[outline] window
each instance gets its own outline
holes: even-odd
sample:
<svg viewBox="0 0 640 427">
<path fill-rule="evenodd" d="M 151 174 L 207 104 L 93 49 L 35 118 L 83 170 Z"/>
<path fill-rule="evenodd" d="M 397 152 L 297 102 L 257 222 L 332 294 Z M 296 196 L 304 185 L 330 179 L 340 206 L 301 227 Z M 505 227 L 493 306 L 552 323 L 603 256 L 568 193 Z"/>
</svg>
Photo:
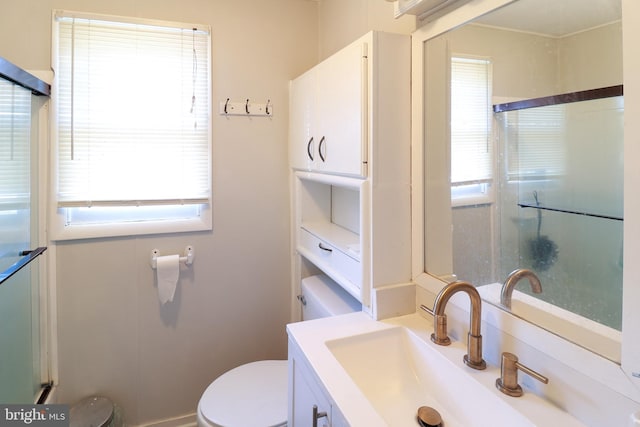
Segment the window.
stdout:
<svg viewBox="0 0 640 427">
<path fill-rule="evenodd" d="M 210 30 L 201 26 L 58 11 L 54 15 L 54 44 L 53 65 L 55 76 L 53 97 L 55 106 L 54 157 L 54 203 L 55 215 L 54 238 L 61 239 L 211 229 L 210 138 Z"/>
<path fill-rule="evenodd" d="M 451 57 L 451 185 L 452 203 L 456 205 L 489 202 L 493 165 L 493 147 L 491 135 L 491 62 L 485 59 L 462 57 Z"/>
</svg>

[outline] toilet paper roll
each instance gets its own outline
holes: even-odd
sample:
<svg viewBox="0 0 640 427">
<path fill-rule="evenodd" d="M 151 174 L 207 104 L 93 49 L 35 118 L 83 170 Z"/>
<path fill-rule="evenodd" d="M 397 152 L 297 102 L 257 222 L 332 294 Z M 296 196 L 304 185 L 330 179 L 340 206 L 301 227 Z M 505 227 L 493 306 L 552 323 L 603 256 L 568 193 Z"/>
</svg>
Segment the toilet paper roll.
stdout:
<svg viewBox="0 0 640 427">
<path fill-rule="evenodd" d="M 158 292 L 160 302 L 164 304 L 173 300 L 177 283 L 179 276 L 179 255 L 160 256 L 156 258 L 156 268 Z"/>
</svg>

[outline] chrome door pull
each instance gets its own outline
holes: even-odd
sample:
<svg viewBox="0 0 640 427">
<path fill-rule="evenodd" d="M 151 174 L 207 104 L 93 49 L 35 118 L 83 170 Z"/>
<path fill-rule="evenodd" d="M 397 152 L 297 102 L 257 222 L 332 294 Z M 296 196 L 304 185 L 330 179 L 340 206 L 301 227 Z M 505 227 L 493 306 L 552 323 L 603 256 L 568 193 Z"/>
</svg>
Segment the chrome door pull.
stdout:
<svg viewBox="0 0 640 427">
<path fill-rule="evenodd" d="M 323 411 L 324 412 L 318 412 L 318 408 L 317 405 L 313 405 L 313 409 L 312 413 L 313 417 L 312 424 L 313 427 L 317 427 L 318 425 L 317 421 L 321 418 L 326 417 L 327 417 L 327 412 Z"/>
</svg>

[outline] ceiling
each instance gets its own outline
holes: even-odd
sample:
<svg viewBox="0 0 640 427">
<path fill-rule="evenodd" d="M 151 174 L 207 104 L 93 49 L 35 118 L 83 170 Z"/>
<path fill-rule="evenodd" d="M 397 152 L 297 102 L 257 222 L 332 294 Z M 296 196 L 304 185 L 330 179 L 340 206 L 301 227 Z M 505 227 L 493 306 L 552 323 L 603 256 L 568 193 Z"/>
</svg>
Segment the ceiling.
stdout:
<svg viewBox="0 0 640 427">
<path fill-rule="evenodd" d="M 561 37 L 596 27 L 605 24 L 621 20 L 621 0 L 519 0 L 476 20 L 477 23 L 556 37 Z"/>
</svg>

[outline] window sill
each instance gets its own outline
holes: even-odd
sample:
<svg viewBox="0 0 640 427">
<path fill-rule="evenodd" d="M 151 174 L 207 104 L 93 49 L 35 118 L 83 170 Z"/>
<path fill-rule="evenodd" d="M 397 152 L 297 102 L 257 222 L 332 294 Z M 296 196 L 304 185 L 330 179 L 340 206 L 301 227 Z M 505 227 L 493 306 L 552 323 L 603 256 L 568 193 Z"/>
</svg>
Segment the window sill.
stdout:
<svg viewBox="0 0 640 427">
<path fill-rule="evenodd" d="M 179 233 L 198 231 L 207 231 L 212 230 L 212 217 L 210 208 L 203 208 L 200 217 L 189 219 L 184 219 L 149 221 L 126 222 L 103 224 L 69 225 L 65 225 L 64 214 L 59 212 L 55 214 L 51 225 L 51 233 L 50 237 L 52 241 L 57 241 L 76 240 L 97 238 L 116 237 Z"/>
</svg>

